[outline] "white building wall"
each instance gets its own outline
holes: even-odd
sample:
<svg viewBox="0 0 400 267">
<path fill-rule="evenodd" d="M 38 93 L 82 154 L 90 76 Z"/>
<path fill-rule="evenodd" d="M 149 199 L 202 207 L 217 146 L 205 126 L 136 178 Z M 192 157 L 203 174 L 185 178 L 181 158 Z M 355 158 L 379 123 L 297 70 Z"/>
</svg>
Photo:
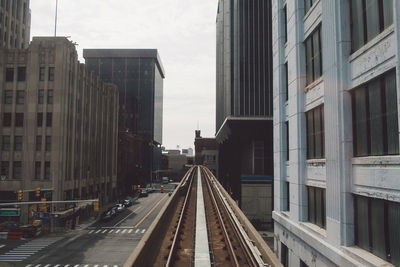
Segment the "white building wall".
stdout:
<svg viewBox="0 0 400 267">
<path fill-rule="evenodd" d="M 273 39 L 274 129 L 274 189 L 275 251 L 280 258 L 280 243 L 285 244 L 289 249 L 289 266 L 300 266 L 300 259 L 309 266 L 392 266 L 391 264 L 354 245 L 354 217 L 353 194 L 357 194 L 400 202 L 400 156 L 385 156 L 353 157 L 352 111 L 350 90 L 363 84 L 396 67 L 397 71 L 397 98 L 400 105 L 400 64 L 398 58 L 400 47 L 400 1 L 394 1 L 394 23 L 351 55 L 350 9 L 349 0 L 318 0 L 304 16 L 304 0 L 272 0 Z M 324 103 L 325 159 L 306 160 L 306 120 L 304 113 Z M 321 24 L 321 32 L 323 75 L 306 87 L 305 52 L 304 40 Z M 307 185 L 326 189 L 326 230 L 306 221 L 308 216 Z M 288 63 L 289 96 L 286 102 L 284 63 Z M 287 24 L 288 42 L 284 43 L 284 23 L 283 6 L 287 5 Z M 286 121 L 289 121 L 289 161 L 286 160 Z M 286 207 L 287 196 L 286 182 L 290 182 L 290 212 Z"/>
</svg>

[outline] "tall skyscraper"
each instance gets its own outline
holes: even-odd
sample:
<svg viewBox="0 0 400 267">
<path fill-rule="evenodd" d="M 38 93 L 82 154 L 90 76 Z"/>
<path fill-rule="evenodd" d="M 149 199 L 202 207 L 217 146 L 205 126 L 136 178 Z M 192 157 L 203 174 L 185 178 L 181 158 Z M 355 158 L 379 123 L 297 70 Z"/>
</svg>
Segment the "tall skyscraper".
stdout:
<svg viewBox="0 0 400 267">
<path fill-rule="evenodd" d="M 164 71 L 157 49 L 84 49 L 83 54 L 89 70 L 100 76 L 103 81 L 116 84 L 119 90 L 119 135 L 120 143 L 123 142 L 123 147 L 120 146 L 119 161 L 122 162 L 127 158 L 135 158 L 134 162 L 128 162 L 124 165 L 120 165 L 118 170 L 120 182 L 123 187 L 131 189 L 132 185 L 140 183 L 149 183 L 152 179 L 154 171 L 158 170 L 161 159 L 162 129 L 163 103 L 163 87 Z M 132 147 L 127 147 L 128 143 Z"/>
<path fill-rule="evenodd" d="M 220 0 L 218 4 L 217 25 L 216 97 L 216 139 L 219 144 L 219 172 L 218 177 L 223 185 L 232 193 L 232 197 L 237 200 L 248 217 L 261 222 L 272 224 L 272 181 L 273 177 L 272 130 L 272 72 L 271 27 L 271 6 L 270 1 L 258 0 Z M 257 189 L 264 196 L 258 200 L 258 209 L 252 204 L 257 193 Z M 258 187 L 252 188 L 255 183 Z"/>
<path fill-rule="evenodd" d="M 398 59 L 400 50 L 400 1 L 384 0 L 377 1 L 353 0 L 290 1 L 273 0 L 274 101 L 274 130 L 275 192 L 274 211 L 275 249 L 285 266 L 387 266 L 400 266 L 400 189 L 399 126 L 400 64 Z"/>
</svg>

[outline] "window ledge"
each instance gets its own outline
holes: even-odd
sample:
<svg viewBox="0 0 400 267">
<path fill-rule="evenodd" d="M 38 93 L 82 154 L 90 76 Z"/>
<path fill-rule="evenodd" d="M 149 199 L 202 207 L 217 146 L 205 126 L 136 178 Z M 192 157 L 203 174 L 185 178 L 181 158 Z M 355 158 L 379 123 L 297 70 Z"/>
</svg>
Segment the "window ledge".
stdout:
<svg viewBox="0 0 400 267">
<path fill-rule="evenodd" d="M 326 229 L 319 227 L 319 226 L 309 222 L 299 222 L 299 224 L 303 226 L 309 230 L 323 238 L 325 238 L 327 237 L 327 233 Z"/>
<path fill-rule="evenodd" d="M 342 249 L 345 253 L 359 261 L 360 261 L 366 265 L 367 263 L 371 265 L 376 266 L 394 267 L 395 265 L 392 264 L 382 259 L 367 251 L 356 246 L 346 247 L 343 246 Z"/>
<path fill-rule="evenodd" d="M 310 15 L 319 3 L 321 1 L 319 0 L 315 2 L 310 8 L 305 15 L 303 19 L 303 22 L 307 20 Z"/>
<path fill-rule="evenodd" d="M 356 157 L 351 160 L 352 165 L 400 165 L 400 155 L 390 155 L 386 156 L 376 156 L 360 157 Z"/>
<path fill-rule="evenodd" d="M 320 77 L 312 82 L 304 88 L 304 93 L 307 93 L 308 92 L 318 85 L 323 82 L 323 75 L 320 76 Z"/>
<path fill-rule="evenodd" d="M 324 167 L 326 164 L 326 159 L 324 158 L 322 159 L 310 159 L 306 160 L 306 164 L 307 166 L 320 167 Z"/>
<path fill-rule="evenodd" d="M 290 218 L 290 211 L 281 211 L 281 213 L 284 217 L 289 218 Z"/>
<path fill-rule="evenodd" d="M 349 56 L 349 62 L 351 62 L 366 52 L 372 47 L 373 47 L 382 40 L 386 38 L 386 37 L 394 32 L 394 23 L 382 32 L 380 33 L 371 40 L 358 49 Z"/>
</svg>

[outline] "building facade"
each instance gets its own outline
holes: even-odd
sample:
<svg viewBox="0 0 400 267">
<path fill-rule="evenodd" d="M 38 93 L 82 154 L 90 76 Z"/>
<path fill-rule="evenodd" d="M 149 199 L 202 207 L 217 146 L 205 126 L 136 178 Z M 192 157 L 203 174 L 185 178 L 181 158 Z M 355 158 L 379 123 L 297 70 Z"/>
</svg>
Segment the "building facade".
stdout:
<svg viewBox="0 0 400 267">
<path fill-rule="evenodd" d="M 1 136 L 0 199 L 5 202 L 15 202 L 17 190 L 24 190 L 23 201 L 37 201 L 34 190 L 39 187 L 44 198 L 55 200 L 89 199 L 98 198 L 103 202 L 111 201 L 116 196 L 117 154 L 118 92 L 115 85 L 103 83 L 98 77 L 87 71 L 84 64 L 79 63 L 75 45 L 65 37 L 34 37 L 28 49 L 1 49 L 0 54 L 0 82 L 1 86 L 0 123 Z M 26 222 L 26 217 L 20 219 Z M 61 204 L 58 208 L 64 208 Z"/>
<path fill-rule="evenodd" d="M 218 144 L 215 138 L 205 138 L 201 136 L 201 131 L 196 129 L 195 134 L 195 139 L 194 143 L 195 149 L 195 164 L 199 165 L 203 165 L 207 167 L 213 174 L 217 176 L 218 172 L 218 155 L 219 153 L 218 148 Z"/>
<path fill-rule="evenodd" d="M 335 0 L 303 1 L 273 0 L 274 110 L 274 178 L 274 200 L 275 250 L 284 266 L 400 266 L 400 231 L 398 226 L 400 222 L 400 184 L 399 129 L 400 35 L 400 2 L 391 0 L 365 1 Z"/>
<path fill-rule="evenodd" d="M 13 48 L 22 49 L 27 48 L 30 40 L 30 25 L 31 21 L 30 8 L 30 0 L 2 0 L 0 3 L 0 48 Z"/>
<path fill-rule="evenodd" d="M 219 145 L 218 179 L 236 201 L 250 220 L 273 224 L 271 215 L 272 209 L 273 166 L 272 123 L 273 110 L 272 99 L 272 60 L 271 1 L 257 0 L 221 0 L 218 2 L 216 48 L 216 139 Z M 248 194 L 249 198 L 243 196 L 242 191 L 247 191 L 251 184 L 263 185 L 255 188 L 264 188 L 258 192 L 253 191 Z M 253 216 L 255 214 L 263 215 L 261 217 Z M 264 190 L 269 192 L 264 196 Z M 250 207 L 255 207 L 255 211 Z M 264 197 L 256 197 L 260 195 Z"/>
<path fill-rule="evenodd" d="M 157 49 L 84 49 L 83 53 L 88 69 L 101 78 L 104 82 L 108 82 L 116 84 L 119 90 L 119 132 L 124 132 L 131 133 L 133 137 L 137 136 L 137 140 L 142 144 L 129 150 L 137 154 L 129 156 L 138 159 L 136 163 L 123 166 L 118 170 L 118 178 L 123 189 L 130 188 L 134 184 L 143 184 L 150 183 L 154 175 L 160 167 L 161 159 L 162 129 L 163 107 L 163 80 L 165 76 L 163 67 Z M 124 139 L 124 135 L 120 134 L 120 140 Z M 123 160 L 121 153 L 118 160 Z M 126 173 L 134 173 L 134 175 L 126 175 Z"/>
</svg>

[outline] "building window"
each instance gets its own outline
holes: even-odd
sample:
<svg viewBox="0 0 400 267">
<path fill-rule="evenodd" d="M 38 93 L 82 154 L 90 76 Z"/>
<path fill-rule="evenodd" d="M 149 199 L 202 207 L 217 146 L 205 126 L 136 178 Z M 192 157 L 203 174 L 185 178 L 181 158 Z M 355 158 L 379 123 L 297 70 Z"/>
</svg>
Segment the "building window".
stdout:
<svg viewBox="0 0 400 267">
<path fill-rule="evenodd" d="M 42 127 L 43 125 L 43 113 L 39 112 L 41 113 L 37 113 L 37 127 Z"/>
<path fill-rule="evenodd" d="M 10 149 L 10 136 L 6 135 L 5 135 L 3 136 L 2 137 L 2 151 L 9 151 Z"/>
<path fill-rule="evenodd" d="M 285 70 L 284 68 L 285 82 L 285 101 L 288 101 L 289 89 L 288 71 L 288 63 L 286 62 L 284 66 Z"/>
<path fill-rule="evenodd" d="M 36 162 L 35 163 L 35 174 L 34 178 L 37 180 L 40 180 L 41 176 L 41 163 L 42 162 L 38 161 Z"/>
<path fill-rule="evenodd" d="M 50 178 L 50 162 L 45 162 L 45 174 L 44 178 L 45 180 L 49 180 Z"/>
<path fill-rule="evenodd" d="M 52 125 L 52 114 L 51 112 L 47 112 L 46 117 L 46 127 L 51 127 Z"/>
<path fill-rule="evenodd" d="M 48 70 L 48 81 L 54 81 L 54 67 L 49 67 Z"/>
<path fill-rule="evenodd" d="M 1 161 L 1 176 L 5 178 L 6 179 L 8 179 L 9 175 L 9 162 L 7 161 Z"/>
<path fill-rule="evenodd" d="M 6 82 L 12 82 L 14 79 L 14 68 L 6 68 Z"/>
<path fill-rule="evenodd" d="M 14 136 L 14 151 L 22 151 L 22 145 L 23 139 L 22 141 L 22 136 Z"/>
<path fill-rule="evenodd" d="M 18 67 L 17 70 L 17 81 L 25 81 L 26 79 L 26 67 Z"/>
<path fill-rule="evenodd" d="M 325 228 L 326 226 L 326 218 L 325 197 L 325 189 L 314 187 L 308 187 L 308 221 L 321 227 L 321 228 Z"/>
<path fill-rule="evenodd" d="M 304 4 L 305 14 L 307 14 L 307 12 L 308 12 L 315 2 L 317 2 L 317 0 L 304 0 Z"/>
<path fill-rule="evenodd" d="M 24 119 L 24 113 L 16 113 L 15 122 L 15 127 L 23 127 Z"/>
<path fill-rule="evenodd" d="M 286 142 L 286 161 L 289 161 L 290 153 L 289 138 L 289 121 L 287 121 L 285 122 Z"/>
<path fill-rule="evenodd" d="M 36 136 L 36 151 L 41 151 L 42 145 L 42 136 Z"/>
<path fill-rule="evenodd" d="M 289 258 L 288 251 L 289 253 L 287 246 L 285 245 L 281 242 L 281 262 L 284 267 L 289 267 Z"/>
<path fill-rule="evenodd" d="M 47 90 L 47 104 L 53 104 L 53 91 L 54 90 L 51 89 Z"/>
<path fill-rule="evenodd" d="M 45 67 L 40 67 L 39 70 L 39 81 L 44 81 L 45 79 Z"/>
<path fill-rule="evenodd" d="M 51 151 L 51 136 L 46 136 L 45 139 L 45 151 Z"/>
<path fill-rule="evenodd" d="M 398 113 L 397 106 L 396 79 L 395 71 L 391 71 L 374 80 L 353 90 L 352 95 L 353 131 L 353 151 L 355 157 L 364 156 L 393 155 L 399 153 Z"/>
<path fill-rule="evenodd" d="M 307 142 L 307 159 L 320 159 L 325 157 L 324 150 L 324 106 L 322 105 L 307 112 L 306 113 L 306 120 Z"/>
<path fill-rule="evenodd" d="M 305 40 L 306 56 L 306 83 L 307 85 L 318 79 L 318 78 L 322 76 L 322 53 L 321 38 L 320 34 L 321 30 L 321 25 Z"/>
<path fill-rule="evenodd" d="M 400 230 L 399 226 L 400 218 L 400 203 L 379 199 L 355 195 L 354 196 L 355 230 L 355 242 L 357 246 L 368 251 L 381 258 L 391 262 L 396 266 L 400 266 Z"/>
<path fill-rule="evenodd" d="M 44 102 L 44 91 L 43 89 L 39 89 L 38 92 L 38 104 L 43 104 Z"/>
<path fill-rule="evenodd" d="M 24 104 L 25 102 L 24 103 L 25 97 L 25 91 L 21 90 L 17 90 L 16 95 L 16 104 Z"/>
<path fill-rule="evenodd" d="M 13 96 L 13 91 L 11 90 L 5 90 L 4 93 L 4 104 L 12 104 Z"/>
<path fill-rule="evenodd" d="M 351 9 L 351 28 L 352 40 L 351 44 L 352 52 L 354 52 L 364 45 L 389 26 L 393 24 L 393 0 L 359 0 L 355 1 L 349 1 Z"/>
<path fill-rule="evenodd" d="M 3 126 L 6 127 L 11 127 L 11 113 L 4 113 L 3 116 Z"/>
<path fill-rule="evenodd" d="M 22 163 L 21 161 L 14 161 L 13 164 L 13 179 L 21 179 Z"/>
<path fill-rule="evenodd" d="M 287 6 L 286 4 L 283 8 L 283 20 L 284 24 L 283 22 L 284 26 L 284 43 L 286 44 L 288 39 L 287 36 Z"/>
<path fill-rule="evenodd" d="M 286 192 L 286 209 L 284 210 L 289 211 L 290 211 L 290 184 L 289 182 L 285 182 Z"/>
</svg>

